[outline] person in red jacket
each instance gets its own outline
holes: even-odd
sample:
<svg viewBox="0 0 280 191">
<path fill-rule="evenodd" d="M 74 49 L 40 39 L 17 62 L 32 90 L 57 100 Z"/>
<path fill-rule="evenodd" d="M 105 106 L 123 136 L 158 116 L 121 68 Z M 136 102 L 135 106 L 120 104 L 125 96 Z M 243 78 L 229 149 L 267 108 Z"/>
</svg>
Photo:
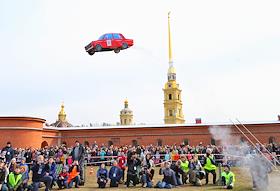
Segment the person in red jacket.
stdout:
<svg viewBox="0 0 280 191">
<path fill-rule="evenodd" d="M 117 159 L 118 163 L 118 165 L 122 171 L 122 180 L 121 180 L 123 183 L 124 179 L 124 173 L 125 175 L 124 171 L 125 173 L 126 163 L 126 158 L 124 152 L 122 151 L 118 157 Z"/>
<path fill-rule="evenodd" d="M 57 181 L 57 182 L 59 189 L 66 188 L 68 188 L 68 184 L 69 172 L 68 174 L 67 169 L 65 166 L 62 171 L 59 175 Z"/>
</svg>

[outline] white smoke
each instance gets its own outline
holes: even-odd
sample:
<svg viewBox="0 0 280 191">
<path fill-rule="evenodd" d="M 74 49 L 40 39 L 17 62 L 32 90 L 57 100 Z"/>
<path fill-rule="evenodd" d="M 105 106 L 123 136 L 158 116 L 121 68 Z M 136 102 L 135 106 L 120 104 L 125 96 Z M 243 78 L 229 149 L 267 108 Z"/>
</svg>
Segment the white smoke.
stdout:
<svg viewBox="0 0 280 191">
<path fill-rule="evenodd" d="M 273 168 L 269 162 L 265 158 L 259 154 L 256 149 L 251 146 L 246 142 L 241 142 L 239 136 L 233 136 L 231 128 L 227 127 L 215 126 L 209 127 L 209 131 L 214 139 L 219 142 L 219 143 L 223 148 L 223 152 L 225 161 L 234 159 L 238 162 L 236 163 L 241 166 L 242 174 L 249 176 L 255 176 L 255 184 L 256 184 L 263 189 L 267 184 L 267 173 Z M 268 190 L 275 190 L 275 188 L 280 188 L 280 182 L 279 173 L 271 173 L 270 178 Z M 249 172 L 248 170 L 249 167 Z M 238 178 L 237 181 L 238 183 Z"/>
</svg>

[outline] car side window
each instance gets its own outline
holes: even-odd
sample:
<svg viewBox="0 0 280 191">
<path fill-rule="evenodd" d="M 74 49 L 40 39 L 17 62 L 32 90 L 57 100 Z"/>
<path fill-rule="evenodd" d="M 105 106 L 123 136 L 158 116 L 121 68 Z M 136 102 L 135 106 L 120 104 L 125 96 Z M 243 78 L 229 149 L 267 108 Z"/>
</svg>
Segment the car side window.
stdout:
<svg viewBox="0 0 280 191">
<path fill-rule="evenodd" d="M 121 39 L 121 36 L 118 34 L 113 34 L 114 39 Z"/>
<path fill-rule="evenodd" d="M 113 39 L 113 35 L 111 34 L 107 34 L 107 36 L 108 38 L 106 39 L 111 39 L 109 40 Z"/>
</svg>

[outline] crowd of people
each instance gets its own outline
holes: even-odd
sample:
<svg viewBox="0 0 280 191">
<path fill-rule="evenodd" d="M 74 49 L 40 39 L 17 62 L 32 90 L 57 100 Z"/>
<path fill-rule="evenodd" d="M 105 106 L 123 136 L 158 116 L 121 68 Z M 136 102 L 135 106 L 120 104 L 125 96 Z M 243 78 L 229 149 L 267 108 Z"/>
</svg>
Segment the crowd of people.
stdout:
<svg viewBox="0 0 280 191">
<path fill-rule="evenodd" d="M 128 187 L 140 184 L 143 188 L 147 187 L 166 188 L 171 188 L 185 184 L 190 184 L 196 186 L 202 186 L 201 180 L 205 178 L 205 184 L 209 183 L 209 174 L 211 173 L 213 177 L 213 184 L 217 184 L 217 169 L 218 163 L 225 168 L 220 175 L 219 185 L 223 185 L 224 189 L 231 189 L 234 187 L 235 177 L 234 173 L 230 170 L 234 163 L 222 154 L 224 148 L 213 145 L 203 146 L 202 142 L 196 146 L 183 145 L 162 146 L 155 146 L 151 145 L 145 146 L 127 146 L 118 147 L 93 144 L 92 146 L 87 145 L 83 146 L 78 140 L 72 148 L 65 145 L 35 149 L 29 148 L 25 149 L 17 148 L 13 148 L 10 142 L 1 150 L 0 161 L 0 186 L 2 191 L 22 191 L 24 190 L 37 191 L 44 182 L 46 191 L 50 190 L 56 186 L 60 189 L 84 186 L 85 180 L 85 166 L 99 165 L 96 175 L 96 180 L 99 188 L 105 188 L 106 186 L 117 187 L 123 183 Z M 162 180 L 154 183 L 155 167 L 160 166 L 159 173 L 162 177 Z M 279 154 L 280 149 L 273 145 L 269 145 L 265 148 Z M 256 149 L 252 148 L 249 152 L 255 152 Z M 94 173 L 91 168 L 90 173 Z M 31 176 L 32 183 L 29 182 Z M 106 166 L 110 166 L 108 170 Z M 30 170 L 32 175 L 30 176 Z"/>
</svg>

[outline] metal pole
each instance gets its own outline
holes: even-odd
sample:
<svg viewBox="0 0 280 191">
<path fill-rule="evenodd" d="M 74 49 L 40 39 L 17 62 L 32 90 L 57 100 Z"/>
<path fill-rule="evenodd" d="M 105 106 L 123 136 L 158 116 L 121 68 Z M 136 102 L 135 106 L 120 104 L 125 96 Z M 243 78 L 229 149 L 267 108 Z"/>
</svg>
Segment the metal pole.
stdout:
<svg viewBox="0 0 280 191">
<path fill-rule="evenodd" d="M 264 149 L 268 152 L 271 157 L 275 159 L 278 164 L 280 164 L 280 163 L 277 158 L 276 160 L 276 156 L 275 158 L 270 151 L 255 137 L 247 127 L 243 124 L 236 118 L 237 121 L 242 125 L 244 129 L 248 131 L 251 136 L 262 146 L 263 146 Z"/>
<path fill-rule="evenodd" d="M 246 138 L 258 151 L 261 155 L 262 156 L 277 170 L 278 171 L 277 167 L 267 158 L 266 157 L 256 146 L 244 132 L 242 132 L 242 131 L 230 118 L 231 123 L 243 134 Z"/>
</svg>

